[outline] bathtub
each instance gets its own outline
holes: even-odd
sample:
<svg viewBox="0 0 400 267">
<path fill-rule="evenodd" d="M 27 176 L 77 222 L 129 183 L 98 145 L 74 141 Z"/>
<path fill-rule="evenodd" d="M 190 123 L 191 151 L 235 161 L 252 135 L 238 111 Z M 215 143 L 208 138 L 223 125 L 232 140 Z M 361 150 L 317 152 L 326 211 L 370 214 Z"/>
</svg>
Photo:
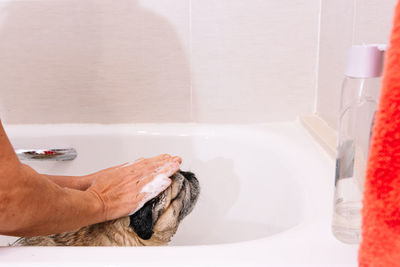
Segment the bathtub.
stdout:
<svg viewBox="0 0 400 267">
<path fill-rule="evenodd" d="M 6 247 L 14 238 L 0 236 L 0 266 L 51 266 L 57 265 L 92 266 L 185 266 L 191 265 L 230 266 L 357 266 L 357 246 L 340 243 L 331 234 L 330 225 L 332 210 L 334 162 L 313 140 L 299 122 L 283 122 L 258 125 L 151 124 L 99 125 L 79 124 L 71 125 L 29 125 L 5 126 L 14 148 L 53 148 L 74 147 L 79 155 L 72 161 L 26 161 L 39 172 L 64 175 L 81 175 L 138 158 L 164 153 L 179 155 L 183 158 L 182 170 L 189 170 L 195 172 L 203 188 L 198 203 L 193 212 L 183 221 L 169 246 L 163 247 Z"/>
</svg>

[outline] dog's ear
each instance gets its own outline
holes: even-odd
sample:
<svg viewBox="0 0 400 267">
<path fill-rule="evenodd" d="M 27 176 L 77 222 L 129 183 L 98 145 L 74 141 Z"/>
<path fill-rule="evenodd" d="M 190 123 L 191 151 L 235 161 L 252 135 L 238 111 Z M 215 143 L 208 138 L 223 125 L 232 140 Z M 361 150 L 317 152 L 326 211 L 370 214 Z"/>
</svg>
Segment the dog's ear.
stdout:
<svg viewBox="0 0 400 267">
<path fill-rule="evenodd" d="M 130 226 L 136 233 L 141 239 L 146 240 L 150 239 L 153 233 L 154 222 L 153 221 L 153 207 L 154 201 L 149 201 L 139 210 L 135 213 L 130 216 Z"/>
</svg>

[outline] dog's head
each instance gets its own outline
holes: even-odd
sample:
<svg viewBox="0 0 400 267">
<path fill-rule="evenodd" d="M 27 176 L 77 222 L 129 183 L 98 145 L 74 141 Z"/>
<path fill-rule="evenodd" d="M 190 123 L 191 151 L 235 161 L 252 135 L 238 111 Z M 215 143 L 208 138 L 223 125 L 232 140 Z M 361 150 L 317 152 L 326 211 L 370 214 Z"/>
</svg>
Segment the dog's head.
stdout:
<svg viewBox="0 0 400 267">
<path fill-rule="evenodd" d="M 170 241 L 170 238 L 174 235 L 181 220 L 192 211 L 199 195 L 200 189 L 199 183 L 194 174 L 190 172 L 185 172 L 179 171 L 171 177 L 172 183 L 168 188 L 155 198 L 148 202 L 139 210 L 134 214 L 130 216 L 130 226 L 137 235 L 143 240 L 149 240 L 143 242 L 148 243 L 155 245 L 158 244 L 164 244 Z"/>
</svg>

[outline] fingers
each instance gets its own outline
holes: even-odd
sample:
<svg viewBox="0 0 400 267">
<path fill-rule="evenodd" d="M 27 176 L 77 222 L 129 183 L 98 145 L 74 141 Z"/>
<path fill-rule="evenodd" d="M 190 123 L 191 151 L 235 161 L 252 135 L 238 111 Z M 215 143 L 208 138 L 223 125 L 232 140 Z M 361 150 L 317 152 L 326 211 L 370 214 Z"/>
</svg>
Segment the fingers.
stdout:
<svg viewBox="0 0 400 267">
<path fill-rule="evenodd" d="M 176 162 L 180 164 L 182 163 L 182 159 L 178 156 L 175 156 L 172 158 L 174 162 Z"/>
<path fill-rule="evenodd" d="M 140 198 L 139 202 L 135 209 L 130 212 L 129 215 L 133 214 L 138 210 L 148 201 L 152 199 L 169 187 L 172 181 L 168 178 L 179 170 L 180 160 L 167 163 L 156 171 L 144 178 L 136 182 L 136 186 L 140 188 L 141 186 L 140 194 L 136 197 Z"/>
<path fill-rule="evenodd" d="M 125 164 L 125 166 L 134 177 L 130 176 L 132 180 L 135 176 L 137 180 L 135 182 L 137 187 L 143 187 L 154 179 L 155 179 L 157 175 L 161 175 L 166 178 L 164 182 L 165 186 L 162 187 L 158 193 L 164 190 L 170 185 L 170 181 L 169 177 L 171 176 L 179 170 L 182 160 L 180 157 L 176 156 L 173 157 L 167 154 L 163 154 L 152 158 L 142 159 L 134 164 Z"/>
<path fill-rule="evenodd" d="M 102 170 L 103 171 L 107 171 L 115 169 L 123 169 L 127 168 L 128 171 L 132 171 L 132 172 L 140 174 L 144 174 L 147 172 L 151 172 L 155 169 L 156 169 L 168 162 L 176 162 L 180 164 L 182 163 L 182 159 L 181 158 L 177 156 L 173 156 L 173 157 L 168 154 L 163 154 L 150 158 L 139 158 L 134 161 L 130 162 L 128 162 L 115 166 Z"/>
<path fill-rule="evenodd" d="M 182 161 L 180 157 L 176 156 L 173 157 L 167 154 L 163 154 L 165 155 L 161 155 L 154 157 L 146 159 L 141 159 L 140 161 L 136 161 L 131 163 L 124 164 L 119 168 L 128 168 L 127 170 L 134 174 L 138 175 L 139 176 L 151 173 L 165 165 L 165 164 L 174 162 L 180 164 L 181 164 Z"/>
<path fill-rule="evenodd" d="M 141 208 L 144 204 L 158 195 L 162 192 L 169 187 L 172 181 L 167 177 L 169 177 L 179 170 L 179 162 L 173 162 L 167 164 L 157 172 L 154 173 L 141 180 L 136 184 L 138 187 L 142 187 L 139 195 L 138 196 L 140 199 L 136 208 L 129 213 L 129 215 L 134 213 Z"/>
<path fill-rule="evenodd" d="M 144 165 L 153 163 L 169 161 L 172 161 L 181 163 L 182 161 L 180 157 L 176 156 L 172 156 L 168 154 L 163 154 L 150 158 L 146 159 L 140 162 L 141 163 L 145 164 Z"/>
<path fill-rule="evenodd" d="M 168 160 L 172 157 L 168 154 L 162 154 L 161 155 L 157 155 L 157 156 L 146 159 L 150 162 L 155 162 L 159 161 Z"/>
<path fill-rule="evenodd" d="M 142 190 L 145 189 L 145 186 L 153 182 L 153 180 L 156 182 L 160 182 L 160 184 L 163 184 L 162 188 L 160 188 L 160 190 L 157 194 L 164 190 L 170 185 L 171 181 L 169 178 L 171 176 L 178 171 L 180 166 L 178 162 L 171 162 L 166 164 L 154 172 L 144 178 L 139 180 L 136 184 L 140 187 L 143 187 Z M 161 183 L 161 179 L 166 183 Z"/>
</svg>

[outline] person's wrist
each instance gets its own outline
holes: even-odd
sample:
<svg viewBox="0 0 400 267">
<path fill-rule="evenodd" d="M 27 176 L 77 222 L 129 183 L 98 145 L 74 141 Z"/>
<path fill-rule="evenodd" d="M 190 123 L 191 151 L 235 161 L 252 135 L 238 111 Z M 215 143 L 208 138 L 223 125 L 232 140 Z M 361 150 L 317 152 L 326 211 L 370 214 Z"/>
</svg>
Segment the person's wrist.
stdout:
<svg viewBox="0 0 400 267">
<path fill-rule="evenodd" d="M 93 191 L 90 187 L 86 190 L 81 192 L 86 194 L 86 197 L 89 204 L 90 208 L 94 213 L 94 217 L 96 218 L 97 222 L 102 222 L 108 220 L 106 207 L 104 201 L 100 195 L 94 190 Z"/>
</svg>

